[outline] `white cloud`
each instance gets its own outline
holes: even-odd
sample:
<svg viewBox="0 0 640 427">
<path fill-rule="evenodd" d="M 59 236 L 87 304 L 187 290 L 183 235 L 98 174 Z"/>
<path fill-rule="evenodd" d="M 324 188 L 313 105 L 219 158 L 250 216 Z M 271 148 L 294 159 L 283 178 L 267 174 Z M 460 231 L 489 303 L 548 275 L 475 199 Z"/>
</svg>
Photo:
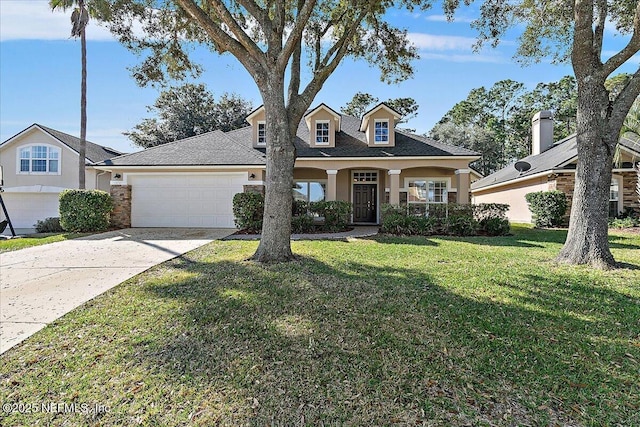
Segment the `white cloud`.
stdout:
<svg viewBox="0 0 640 427">
<path fill-rule="evenodd" d="M 65 40 L 69 38 L 71 29 L 70 17 L 71 11 L 51 11 L 47 1 L 1 0 L 0 5 L 0 41 L 17 40 Z M 90 21 L 86 34 L 88 40 L 114 40 L 109 31 L 97 25 L 94 21 Z"/>
<path fill-rule="evenodd" d="M 433 51 L 458 50 L 471 51 L 472 47 L 476 40 L 475 38 L 458 36 L 439 35 L 435 35 L 423 33 L 409 33 L 408 36 L 409 40 L 420 50 Z"/>
</svg>

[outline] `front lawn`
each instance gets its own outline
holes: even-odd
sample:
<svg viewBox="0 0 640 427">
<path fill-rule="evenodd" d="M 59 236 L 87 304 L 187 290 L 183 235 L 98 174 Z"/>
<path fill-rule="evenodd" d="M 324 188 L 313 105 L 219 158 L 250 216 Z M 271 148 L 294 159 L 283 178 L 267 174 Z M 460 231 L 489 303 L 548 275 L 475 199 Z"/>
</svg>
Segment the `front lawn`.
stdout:
<svg viewBox="0 0 640 427">
<path fill-rule="evenodd" d="M 33 234 L 23 237 L 7 239 L 0 239 L 0 253 L 22 249 L 29 247 L 41 245 L 71 239 L 82 237 L 91 233 L 40 233 L 38 234 Z"/>
<path fill-rule="evenodd" d="M 640 235 L 615 233 L 610 237 L 613 254 L 628 268 L 606 272 L 553 264 L 566 232 L 514 227 L 515 236 L 495 238 L 377 238 L 351 241 L 300 241 L 292 244 L 301 261 L 266 267 L 243 261 L 255 250 L 256 242 L 218 241 L 143 273 L 54 323 L 16 348 L 0 356 L 0 401 L 8 407 L 0 413 L 0 425 L 198 425 L 283 425 L 435 425 L 571 425 L 640 425 Z M 18 404 L 65 403 L 69 408 L 52 412 L 49 406 L 29 414 Z"/>
</svg>

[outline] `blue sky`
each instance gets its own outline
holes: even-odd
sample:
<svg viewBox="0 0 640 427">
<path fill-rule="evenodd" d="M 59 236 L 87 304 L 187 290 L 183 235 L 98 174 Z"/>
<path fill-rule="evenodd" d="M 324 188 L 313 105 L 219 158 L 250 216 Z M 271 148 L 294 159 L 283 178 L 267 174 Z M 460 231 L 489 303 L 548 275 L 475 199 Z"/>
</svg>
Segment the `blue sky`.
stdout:
<svg viewBox="0 0 640 427">
<path fill-rule="evenodd" d="M 397 97 L 413 97 L 420 106 L 418 116 L 407 125 L 425 133 L 457 102 L 465 98 L 471 89 L 481 86 L 489 87 L 497 81 L 507 78 L 523 82 L 531 89 L 539 82 L 554 81 L 572 72 L 571 67 L 543 63 L 522 67 L 512 59 L 518 35 L 516 30 L 496 49 L 486 48 L 478 53 L 471 52 L 475 34 L 469 25 L 475 14 L 473 9 L 464 9 L 458 14 L 454 23 L 447 23 L 438 8 L 417 14 L 397 10 L 389 14 L 389 21 L 407 29 L 422 58 L 414 63 L 416 72 L 413 78 L 397 85 L 387 85 L 379 81 L 379 71 L 365 62 L 346 59 L 331 77 L 313 102 L 312 107 L 322 102 L 338 110 L 358 91 L 368 92 L 382 100 Z M 80 57 L 80 40 L 69 39 L 69 13 L 51 12 L 47 0 L 0 0 L 0 141 L 4 141 L 35 122 L 75 135 L 79 135 Z M 131 129 L 144 118 L 149 117 L 146 107 L 154 102 L 159 92 L 153 88 L 141 88 L 136 85 L 127 68 L 138 63 L 138 59 L 115 41 L 106 30 L 92 21 L 87 29 L 88 45 L 88 118 L 87 137 L 91 141 L 128 152 L 137 150 L 122 133 Z M 195 54 L 206 71 L 196 82 L 204 82 L 217 98 L 224 92 L 235 92 L 252 101 L 255 107 L 262 103 L 254 82 L 240 64 L 230 55 L 219 56 L 199 49 Z M 625 42 L 625 38 L 609 33 L 605 50 L 619 50 Z M 634 73 L 640 61 L 637 57 L 618 71 Z"/>
</svg>

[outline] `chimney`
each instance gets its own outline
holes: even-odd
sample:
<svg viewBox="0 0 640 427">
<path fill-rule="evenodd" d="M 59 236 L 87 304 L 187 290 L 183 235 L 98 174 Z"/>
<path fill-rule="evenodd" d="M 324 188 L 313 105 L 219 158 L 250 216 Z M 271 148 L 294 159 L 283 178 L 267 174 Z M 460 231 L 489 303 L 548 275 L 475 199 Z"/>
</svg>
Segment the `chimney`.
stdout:
<svg viewBox="0 0 640 427">
<path fill-rule="evenodd" d="M 533 116 L 532 123 L 532 155 L 537 155 L 549 149 L 553 144 L 553 117 L 551 111 L 544 110 L 537 113 Z"/>
</svg>

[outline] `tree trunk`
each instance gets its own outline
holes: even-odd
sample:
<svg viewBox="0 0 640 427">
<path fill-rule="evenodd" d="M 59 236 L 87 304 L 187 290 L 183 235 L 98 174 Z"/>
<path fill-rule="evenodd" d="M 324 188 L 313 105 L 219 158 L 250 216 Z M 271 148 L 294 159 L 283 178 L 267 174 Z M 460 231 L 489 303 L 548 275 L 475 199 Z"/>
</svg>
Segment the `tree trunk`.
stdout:
<svg viewBox="0 0 640 427">
<path fill-rule="evenodd" d="M 618 131 L 609 127 L 608 107 L 609 103 L 608 94 L 604 86 L 604 79 L 590 78 L 579 79 L 578 88 L 577 142 L 578 160 L 575 176 L 575 185 L 567 239 L 556 261 L 574 264 L 588 264 L 598 268 L 607 269 L 615 267 L 616 263 L 609 249 L 608 234 L 608 213 L 609 193 L 613 163 L 613 157 L 618 137 Z"/>
<path fill-rule="evenodd" d="M 81 106 L 80 138 L 78 171 L 79 183 L 79 189 L 86 189 L 85 178 L 86 141 L 87 114 L 86 109 L 87 100 L 86 102 L 87 83 L 86 81 L 87 75 L 86 44 L 85 29 L 81 29 Z M 80 8 L 84 7 L 81 0 L 80 2 Z"/>
<path fill-rule="evenodd" d="M 290 261 L 294 259 L 290 242 L 292 206 L 293 170 L 296 156 L 294 142 L 296 125 L 290 124 L 291 119 L 285 106 L 283 97 L 284 91 L 281 85 L 275 84 L 276 89 L 263 94 L 266 116 L 266 128 L 267 142 L 266 155 L 267 159 L 266 170 L 266 184 L 264 214 L 262 232 L 260 243 L 252 259 L 259 262 L 269 263 Z M 298 115 L 293 115 L 294 120 Z"/>
</svg>

